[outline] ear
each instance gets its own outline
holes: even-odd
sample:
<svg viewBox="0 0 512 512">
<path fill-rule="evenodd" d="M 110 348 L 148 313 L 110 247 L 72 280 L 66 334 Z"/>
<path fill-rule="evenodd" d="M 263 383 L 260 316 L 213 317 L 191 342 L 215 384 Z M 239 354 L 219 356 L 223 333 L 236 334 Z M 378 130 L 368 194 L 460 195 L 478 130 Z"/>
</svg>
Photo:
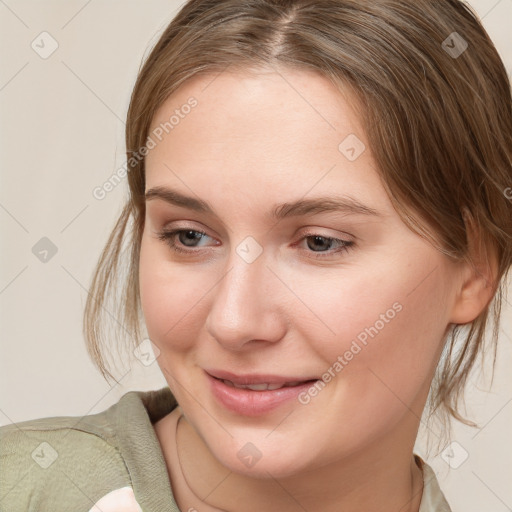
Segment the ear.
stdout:
<svg viewBox="0 0 512 512">
<path fill-rule="evenodd" d="M 466 324 L 476 319 L 492 300 L 496 291 L 496 280 L 498 264 L 495 253 L 484 242 L 484 238 L 477 228 L 474 219 L 465 207 L 463 215 L 466 226 L 468 241 L 470 261 L 461 263 L 461 276 L 449 322 L 456 324 Z"/>
</svg>

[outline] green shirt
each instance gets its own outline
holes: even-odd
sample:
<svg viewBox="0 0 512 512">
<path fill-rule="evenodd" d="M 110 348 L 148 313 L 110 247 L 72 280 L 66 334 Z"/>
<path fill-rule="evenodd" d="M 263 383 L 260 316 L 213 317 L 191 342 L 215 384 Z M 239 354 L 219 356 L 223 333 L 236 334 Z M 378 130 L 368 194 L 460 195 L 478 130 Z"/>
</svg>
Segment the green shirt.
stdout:
<svg viewBox="0 0 512 512">
<path fill-rule="evenodd" d="M 105 495 L 117 489 L 127 487 L 132 488 L 137 501 L 144 512 L 180 512 L 173 496 L 166 465 L 153 424 L 173 410 L 177 403 L 169 388 L 165 387 L 154 391 L 129 391 L 119 401 L 103 412 L 91 415 L 42 418 L 0 427 L 0 512 L 87 512 Z M 439 486 L 433 470 L 416 456 L 423 468 L 424 490 L 419 512 L 451 512 Z"/>
</svg>

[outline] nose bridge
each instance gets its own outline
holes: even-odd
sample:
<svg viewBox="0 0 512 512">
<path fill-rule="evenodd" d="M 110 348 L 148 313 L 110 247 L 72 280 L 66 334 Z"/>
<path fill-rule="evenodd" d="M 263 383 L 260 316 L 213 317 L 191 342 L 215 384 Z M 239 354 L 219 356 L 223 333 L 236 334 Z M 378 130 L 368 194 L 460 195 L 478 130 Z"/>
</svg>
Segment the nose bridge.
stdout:
<svg viewBox="0 0 512 512">
<path fill-rule="evenodd" d="M 233 348 L 241 347 L 250 340 L 275 341 L 283 335 L 282 326 L 283 319 L 279 319 L 279 309 L 275 305 L 271 281 L 274 277 L 267 267 L 267 258 L 260 245 L 256 246 L 255 240 L 246 239 L 233 248 L 226 265 L 226 271 L 213 291 L 213 296 L 206 324 L 207 331 L 220 343 Z"/>
</svg>

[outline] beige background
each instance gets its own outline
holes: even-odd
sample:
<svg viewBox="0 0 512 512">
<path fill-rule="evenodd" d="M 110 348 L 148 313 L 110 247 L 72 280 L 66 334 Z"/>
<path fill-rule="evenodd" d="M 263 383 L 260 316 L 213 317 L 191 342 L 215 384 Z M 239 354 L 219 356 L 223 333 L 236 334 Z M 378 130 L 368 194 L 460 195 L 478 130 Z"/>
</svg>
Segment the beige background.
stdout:
<svg viewBox="0 0 512 512">
<path fill-rule="evenodd" d="M 86 353 L 81 330 L 81 318 L 92 269 L 127 194 L 127 183 L 121 184 L 102 201 L 95 199 L 91 192 L 124 163 L 124 123 L 129 97 L 140 62 L 182 3 L 168 0 L 135 1 L 119 0 L 62 1 L 0 0 L 1 65 L 0 74 L 1 185 L 0 194 L 0 221 L 2 236 L 0 291 L 2 334 L 0 361 L 0 425 L 39 417 L 88 414 L 104 410 L 131 389 L 154 389 L 167 385 L 156 364 L 145 367 L 135 358 L 122 374 L 120 384 L 110 387 L 95 370 Z M 433 453 L 428 457 L 455 512 L 507 511 L 512 509 L 512 444 L 509 437 L 512 423 L 512 389 L 509 376 L 512 360 L 512 306 L 505 309 L 494 385 L 488 393 L 488 381 L 472 382 L 468 390 L 468 412 L 482 428 L 477 430 L 455 425 L 451 458 Z M 470 3 L 476 8 L 512 74 L 512 0 L 474 0 Z M 57 247 L 57 253 L 43 264 L 31 250 L 45 236 Z M 30 47 L 39 43 L 39 53 L 51 49 L 52 37 L 59 46 L 46 60 Z M 445 459 L 460 467 L 450 469 Z M 422 439 L 417 449 L 424 454 Z M 44 30 L 52 36 L 39 36 Z"/>
</svg>

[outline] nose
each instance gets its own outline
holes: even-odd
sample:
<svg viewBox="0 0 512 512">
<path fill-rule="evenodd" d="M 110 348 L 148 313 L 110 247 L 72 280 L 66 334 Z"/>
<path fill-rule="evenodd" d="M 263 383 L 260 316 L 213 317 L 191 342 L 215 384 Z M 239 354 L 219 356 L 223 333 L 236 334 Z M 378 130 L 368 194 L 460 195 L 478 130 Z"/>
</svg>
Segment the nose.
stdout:
<svg viewBox="0 0 512 512">
<path fill-rule="evenodd" d="M 210 308 L 205 325 L 207 332 L 221 345 L 226 349 L 239 351 L 254 347 L 256 343 L 274 343 L 282 339 L 286 331 L 287 322 L 283 309 L 285 301 L 282 287 L 278 287 L 279 281 L 275 275 L 267 266 L 265 251 L 254 261 L 247 263 L 234 249 L 226 267 L 226 271 L 212 291 Z"/>
</svg>

